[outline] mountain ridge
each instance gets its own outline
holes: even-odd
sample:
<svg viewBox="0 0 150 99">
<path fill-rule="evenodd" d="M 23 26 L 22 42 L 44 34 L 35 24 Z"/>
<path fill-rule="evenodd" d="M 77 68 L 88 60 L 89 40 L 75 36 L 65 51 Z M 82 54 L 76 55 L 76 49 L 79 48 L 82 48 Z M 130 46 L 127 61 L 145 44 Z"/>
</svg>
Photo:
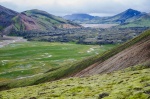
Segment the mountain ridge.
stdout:
<svg viewBox="0 0 150 99">
<path fill-rule="evenodd" d="M 142 19 L 143 16 L 148 15 L 147 13 L 138 11 L 139 10 L 135 10 L 130 8 L 131 9 L 128 9 L 118 14 L 112 16 L 106 17 L 91 16 L 90 14 L 90 16 L 94 18 L 90 19 L 82 20 L 79 20 L 77 17 L 76 20 L 74 14 L 70 15 L 68 16 L 70 17 L 66 17 L 64 16 L 66 19 L 71 20 L 74 22 L 76 22 L 82 24 L 86 23 L 93 24 L 122 24 L 120 25 L 127 23 L 125 24 L 131 23 L 139 19 Z M 82 15 L 78 14 L 78 16 L 83 17 Z M 73 16 L 74 20 L 71 19 Z M 144 21 L 144 18 L 143 19 Z"/>
</svg>

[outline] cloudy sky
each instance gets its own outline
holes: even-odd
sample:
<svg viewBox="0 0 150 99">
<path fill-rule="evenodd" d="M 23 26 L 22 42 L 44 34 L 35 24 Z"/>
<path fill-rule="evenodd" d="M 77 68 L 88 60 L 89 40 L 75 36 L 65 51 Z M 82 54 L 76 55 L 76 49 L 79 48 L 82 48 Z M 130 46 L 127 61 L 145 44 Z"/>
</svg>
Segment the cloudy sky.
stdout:
<svg viewBox="0 0 150 99">
<path fill-rule="evenodd" d="M 150 0 L 0 0 L 0 5 L 1 5 L 14 10 L 20 12 L 27 10 L 34 9 L 38 9 L 43 10 L 55 15 L 62 16 L 67 14 L 78 13 L 87 13 L 93 15 L 104 16 L 108 16 L 116 14 L 121 12 L 129 8 L 135 9 L 144 12 L 150 12 Z"/>
</svg>

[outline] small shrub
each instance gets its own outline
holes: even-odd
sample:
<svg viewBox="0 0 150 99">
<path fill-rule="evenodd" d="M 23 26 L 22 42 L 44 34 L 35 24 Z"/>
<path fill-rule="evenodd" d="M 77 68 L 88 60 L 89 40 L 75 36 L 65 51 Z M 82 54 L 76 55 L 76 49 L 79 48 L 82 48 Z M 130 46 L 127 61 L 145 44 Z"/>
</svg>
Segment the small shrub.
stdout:
<svg viewBox="0 0 150 99">
<path fill-rule="evenodd" d="M 32 98 L 28 98 L 31 99 L 38 99 L 35 97 L 30 97 Z"/>
<path fill-rule="evenodd" d="M 110 95 L 107 93 L 101 93 L 103 94 L 99 94 L 99 98 L 97 99 L 101 99 Z"/>
</svg>

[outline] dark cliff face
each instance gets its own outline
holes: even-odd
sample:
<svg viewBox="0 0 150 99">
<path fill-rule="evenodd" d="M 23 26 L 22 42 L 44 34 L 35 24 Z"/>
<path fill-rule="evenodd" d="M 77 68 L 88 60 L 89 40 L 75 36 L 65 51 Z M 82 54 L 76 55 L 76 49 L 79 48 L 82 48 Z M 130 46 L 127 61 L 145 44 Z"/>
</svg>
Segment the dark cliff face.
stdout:
<svg viewBox="0 0 150 99">
<path fill-rule="evenodd" d="M 12 22 L 12 18 L 16 16 L 18 13 L 19 12 L 16 12 L 7 8 L 4 7 L 0 5 L 0 30 L 1 30 L 6 27 L 10 25 Z"/>
</svg>

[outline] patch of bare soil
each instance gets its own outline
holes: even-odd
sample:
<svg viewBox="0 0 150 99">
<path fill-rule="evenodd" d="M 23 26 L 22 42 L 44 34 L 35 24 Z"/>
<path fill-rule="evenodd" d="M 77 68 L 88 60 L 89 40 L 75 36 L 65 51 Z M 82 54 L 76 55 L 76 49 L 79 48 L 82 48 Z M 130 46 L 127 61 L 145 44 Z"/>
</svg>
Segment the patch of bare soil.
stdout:
<svg viewBox="0 0 150 99">
<path fill-rule="evenodd" d="M 82 28 L 80 26 L 76 26 L 69 24 L 63 24 L 62 27 L 67 29 L 76 28 Z"/>
<path fill-rule="evenodd" d="M 21 38 L 23 37 L 16 37 L 4 36 L 5 37 L 1 38 L 0 43 L 0 48 L 5 46 L 11 43 L 20 42 L 26 42 L 28 40 Z"/>
<path fill-rule="evenodd" d="M 40 26 L 38 26 L 37 22 L 33 19 L 25 15 L 21 14 L 19 16 L 21 17 L 21 21 L 24 23 L 26 31 L 27 30 L 37 30 L 35 29 L 39 30 L 40 28 Z"/>
<path fill-rule="evenodd" d="M 83 70 L 75 75 L 75 76 L 79 77 L 92 75 L 97 74 L 109 73 L 114 71 L 126 68 L 130 66 L 133 66 L 141 63 L 150 61 L 150 36 L 132 46 L 126 49 L 112 57 L 105 61 L 101 63 L 99 62 L 96 63 Z"/>
</svg>

